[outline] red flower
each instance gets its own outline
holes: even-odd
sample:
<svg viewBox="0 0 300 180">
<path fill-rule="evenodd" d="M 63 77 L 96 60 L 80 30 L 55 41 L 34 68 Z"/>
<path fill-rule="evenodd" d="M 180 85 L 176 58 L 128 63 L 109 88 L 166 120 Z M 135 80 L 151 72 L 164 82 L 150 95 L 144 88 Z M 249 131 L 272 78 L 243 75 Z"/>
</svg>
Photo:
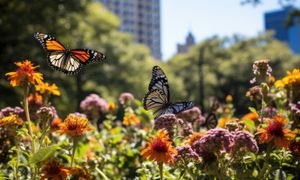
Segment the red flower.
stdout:
<svg viewBox="0 0 300 180">
<path fill-rule="evenodd" d="M 286 125 L 287 123 L 284 116 L 276 115 L 274 118 L 266 120 L 267 124 L 268 125 L 264 128 L 259 129 L 258 128 L 257 133 L 259 136 L 259 143 L 272 143 L 272 141 L 275 145 L 276 146 L 280 148 L 285 147 L 283 148 L 288 148 L 290 143 L 290 139 L 295 137 L 295 134 L 290 130 L 286 128 Z"/>
</svg>

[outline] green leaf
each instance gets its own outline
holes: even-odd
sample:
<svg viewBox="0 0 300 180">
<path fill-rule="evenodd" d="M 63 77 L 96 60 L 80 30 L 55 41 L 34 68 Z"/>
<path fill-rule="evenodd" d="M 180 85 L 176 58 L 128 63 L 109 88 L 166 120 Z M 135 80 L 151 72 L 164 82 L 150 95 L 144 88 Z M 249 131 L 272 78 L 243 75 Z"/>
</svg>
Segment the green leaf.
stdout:
<svg viewBox="0 0 300 180">
<path fill-rule="evenodd" d="M 254 132 L 256 128 L 254 121 L 249 119 L 245 119 L 244 122 L 247 126 L 248 128 L 249 126 L 250 131 Z"/>
<path fill-rule="evenodd" d="M 0 178 L 1 180 L 8 179 L 9 179 L 8 176 L 0 172 Z"/>
<path fill-rule="evenodd" d="M 252 112 L 258 114 L 255 108 L 251 107 L 247 108 Z"/>
<path fill-rule="evenodd" d="M 272 157 L 276 159 L 278 161 L 282 159 L 279 154 L 273 153 L 272 152 L 271 157 Z"/>
<path fill-rule="evenodd" d="M 52 145 L 54 146 L 50 146 L 42 148 L 37 152 L 31 156 L 30 161 L 28 161 L 32 164 L 36 164 L 43 161 L 47 159 L 55 153 L 55 151 L 59 150 L 60 148 L 60 146 L 58 145 Z"/>
</svg>

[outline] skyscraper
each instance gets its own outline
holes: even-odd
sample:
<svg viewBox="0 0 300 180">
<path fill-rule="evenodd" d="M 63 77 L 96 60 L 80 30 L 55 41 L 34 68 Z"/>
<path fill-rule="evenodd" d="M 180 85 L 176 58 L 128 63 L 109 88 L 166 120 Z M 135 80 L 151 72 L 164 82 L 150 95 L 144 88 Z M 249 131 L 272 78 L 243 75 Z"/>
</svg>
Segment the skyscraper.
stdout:
<svg viewBox="0 0 300 180">
<path fill-rule="evenodd" d="M 284 9 L 271 12 L 265 13 L 265 29 L 268 30 L 273 30 L 275 34 L 274 35 L 275 38 L 283 42 L 287 43 L 290 48 L 294 53 L 299 54 L 300 54 L 300 18 L 298 17 L 293 17 L 291 26 L 287 26 L 287 21 L 289 17 L 290 12 L 291 12 L 295 9 L 292 7 L 285 7 Z"/>
<path fill-rule="evenodd" d="M 195 42 L 193 34 L 190 32 L 189 32 L 186 38 L 185 43 L 186 44 L 177 44 L 177 53 L 187 53 L 189 48 L 194 45 L 195 45 Z"/>
<path fill-rule="evenodd" d="M 121 32 L 127 32 L 133 35 L 134 41 L 140 43 L 147 45 L 150 49 L 153 57 L 159 60 L 161 59 L 160 34 L 160 0 L 100 0 L 106 7 L 120 18 L 121 22 Z"/>
</svg>

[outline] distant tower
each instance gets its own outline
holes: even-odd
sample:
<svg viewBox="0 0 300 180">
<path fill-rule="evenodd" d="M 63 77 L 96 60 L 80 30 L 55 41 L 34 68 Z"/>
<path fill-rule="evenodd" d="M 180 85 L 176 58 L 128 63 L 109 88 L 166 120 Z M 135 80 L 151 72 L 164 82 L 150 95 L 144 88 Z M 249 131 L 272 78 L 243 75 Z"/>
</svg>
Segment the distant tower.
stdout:
<svg viewBox="0 0 300 180">
<path fill-rule="evenodd" d="M 131 33 L 133 37 L 135 42 L 141 43 L 147 45 L 151 50 L 152 56 L 158 60 L 161 60 L 160 27 L 160 0 L 98 0 L 105 5 L 108 9 L 119 17 L 121 21 L 121 25 L 120 29 L 122 32 L 126 32 Z"/>
<path fill-rule="evenodd" d="M 190 32 L 189 32 L 186 38 L 185 43 L 186 44 L 177 44 L 177 53 L 187 53 L 190 47 L 196 44 L 195 43 L 195 42 L 193 34 Z"/>
<path fill-rule="evenodd" d="M 287 26 L 287 22 L 289 15 L 294 9 L 294 8 L 290 6 L 288 7 L 283 8 L 285 9 L 265 13 L 265 29 L 268 30 L 273 30 L 275 34 L 274 33 L 274 38 L 278 39 L 280 41 L 287 43 L 287 44 L 294 53 L 299 54 L 300 54 L 300 20 L 299 16 L 294 17 L 292 20 L 293 24 L 289 27 Z"/>
</svg>

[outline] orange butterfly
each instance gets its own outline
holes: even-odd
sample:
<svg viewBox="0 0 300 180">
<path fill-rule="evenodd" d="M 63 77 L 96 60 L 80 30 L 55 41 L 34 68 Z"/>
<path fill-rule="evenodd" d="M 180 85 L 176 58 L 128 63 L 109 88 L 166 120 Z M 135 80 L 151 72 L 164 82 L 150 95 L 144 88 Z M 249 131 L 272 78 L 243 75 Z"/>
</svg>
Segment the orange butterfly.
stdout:
<svg viewBox="0 0 300 180">
<path fill-rule="evenodd" d="M 63 72 L 67 74 L 75 74 L 79 72 L 82 65 L 85 65 L 94 62 L 101 62 L 105 59 L 105 55 L 103 53 L 95 51 L 96 50 L 86 49 L 70 49 L 72 50 L 67 49 L 58 41 L 52 36 L 38 32 L 37 31 L 34 35 L 34 36 L 41 44 L 48 54 L 48 62 L 50 66 L 56 70 Z"/>
</svg>

